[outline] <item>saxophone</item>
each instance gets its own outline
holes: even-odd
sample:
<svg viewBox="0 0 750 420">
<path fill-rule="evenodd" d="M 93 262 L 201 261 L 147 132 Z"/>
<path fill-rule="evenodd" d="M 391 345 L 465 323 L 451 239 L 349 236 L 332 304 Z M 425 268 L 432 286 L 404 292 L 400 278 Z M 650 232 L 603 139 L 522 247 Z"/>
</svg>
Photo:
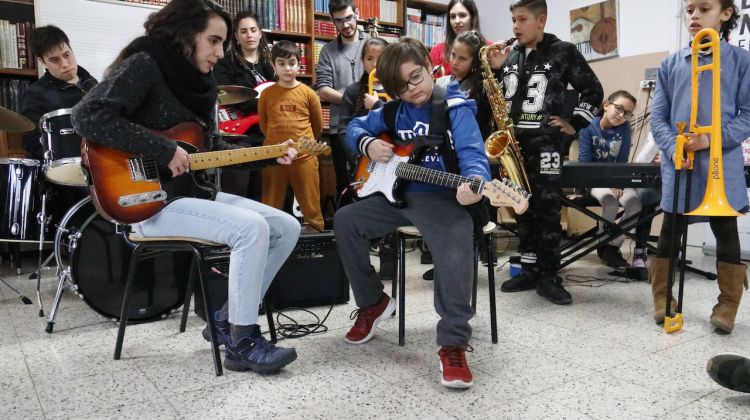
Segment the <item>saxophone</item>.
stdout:
<svg viewBox="0 0 750 420">
<path fill-rule="evenodd" d="M 509 179 L 514 183 L 527 191 L 531 191 L 519 145 L 515 138 L 514 131 L 514 126 L 509 116 L 503 92 L 495 77 L 490 65 L 489 57 L 492 52 L 502 48 L 497 44 L 482 46 L 480 53 L 484 89 L 489 101 L 493 116 L 492 126 L 494 130 L 485 141 L 485 149 L 489 158 L 498 159 L 501 165 L 500 175 Z M 510 38 L 502 44 L 506 46 L 514 42 L 516 38 Z"/>
</svg>

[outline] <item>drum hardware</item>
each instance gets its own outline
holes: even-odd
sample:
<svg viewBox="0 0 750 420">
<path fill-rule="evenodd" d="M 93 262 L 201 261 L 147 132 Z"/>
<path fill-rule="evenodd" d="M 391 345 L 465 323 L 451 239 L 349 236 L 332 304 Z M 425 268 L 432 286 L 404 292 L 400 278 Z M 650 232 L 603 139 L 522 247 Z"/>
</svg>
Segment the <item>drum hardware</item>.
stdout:
<svg viewBox="0 0 750 420">
<path fill-rule="evenodd" d="M 12 132 L 27 132 L 34 129 L 34 123 L 25 117 L 13 111 L 3 107 L 0 107 L 0 130 Z"/>
<path fill-rule="evenodd" d="M 32 303 L 32 301 L 27 297 L 23 295 L 16 289 L 6 282 L 4 279 L 0 278 L 0 282 L 1 282 L 7 287 L 17 294 L 19 299 L 26 305 L 28 305 Z"/>
<path fill-rule="evenodd" d="M 98 215 L 91 201 L 91 197 L 87 196 L 71 207 L 62 218 L 56 230 L 54 245 L 54 255 L 57 261 L 57 271 L 58 285 L 45 328 L 46 333 L 52 333 L 62 294 L 66 286 L 96 312 L 114 321 L 119 319 L 130 256 L 133 246 L 127 240 L 128 225 L 115 224 Z M 143 281 L 131 295 L 140 299 L 139 303 L 134 302 L 128 321 L 136 323 L 165 318 L 183 304 L 184 296 L 175 284 L 176 279 L 188 278 L 190 264 L 180 256 L 170 253 L 153 256 L 149 263 L 154 267 L 150 272 L 141 267 L 139 276 Z M 162 263 L 165 256 L 171 259 L 171 265 Z"/>
<path fill-rule="evenodd" d="M 218 96 L 217 101 L 219 105 L 232 105 L 248 101 L 256 97 L 258 94 L 254 89 L 242 86 L 221 85 L 223 86 L 217 86 L 218 92 Z"/>
</svg>

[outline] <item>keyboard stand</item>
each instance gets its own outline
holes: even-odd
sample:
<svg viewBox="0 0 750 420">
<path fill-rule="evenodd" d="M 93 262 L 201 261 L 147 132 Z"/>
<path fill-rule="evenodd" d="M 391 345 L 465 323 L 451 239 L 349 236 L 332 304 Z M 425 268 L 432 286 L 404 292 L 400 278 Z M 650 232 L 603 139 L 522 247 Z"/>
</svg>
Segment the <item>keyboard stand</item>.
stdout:
<svg viewBox="0 0 750 420">
<path fill-rule="evenodd" d="M 560 269 L 572 264 L 591 252 L 597 249 L 601 243 L 607 242 L 621 235 L 625 235 L 629 238 L 634 239 L 635 235 L 629 231 L 661 214 L 663 210 L 658 207 L 641 220 L 639 213 L 617 223 L 607 220 L 598 214 L 586 208 L 587 203 L 598 205 L 595 199 L 592 203 L 590 196 L 582 199 L 571 200 L 562 194 L 561 201 L 563 206 L 573 208 L 595 221 L 604 223 L 605 227 L 604 232 L 598 233 L 598 226 L 595 226 L 576 238 L 568 240 L 565 244 L 561 245 L 561 260 Z M 642 270 L 625 269 L 612 271 L 609 274 L 632 279 L 647 281 Z M 685 270 L 703 277 L 709 280 L 716 280 L 716 274 L 693 267 L 687 259 Z M 655 251 L 655 247 L 647 242 L 648 250 Z M 618 218 L 622 215 L 624 211 L 619 211 Z"/>
</svg>

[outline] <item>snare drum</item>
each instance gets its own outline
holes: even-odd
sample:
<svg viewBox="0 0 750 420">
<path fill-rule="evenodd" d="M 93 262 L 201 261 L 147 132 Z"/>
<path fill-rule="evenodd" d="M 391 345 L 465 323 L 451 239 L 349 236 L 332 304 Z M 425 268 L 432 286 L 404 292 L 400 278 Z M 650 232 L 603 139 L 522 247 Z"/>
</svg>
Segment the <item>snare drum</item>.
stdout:
<svg viewBox="0 0 750 420">
<path fill-rule="evenodd" d="M 70 120 L 71 108 L 66 108 L 47 113 L 40 118 L 39 125 L 42 135 L 41 142 L 44 149 L 44 155 L 47 162 L 43 169 L 45 178 L 51 182 L 63 185 L 74 186 L 87 186 L 87 181 L 81 168 L 80 149 L 81 138 L 75 131 Z"/>
<path fill-rule="evenodd" d="M 12 241 L 33 241 L 39 239 L 40 224 L 37 218 L 37 208 L 40 203 L 37 178 L 39 172 L 40 162 L 36 160 L 27 159 L 1 158 L 0 163 L 0 187 L 4 201 L 5 210 L 0 227 L 0 239 Z"/>
</svg>

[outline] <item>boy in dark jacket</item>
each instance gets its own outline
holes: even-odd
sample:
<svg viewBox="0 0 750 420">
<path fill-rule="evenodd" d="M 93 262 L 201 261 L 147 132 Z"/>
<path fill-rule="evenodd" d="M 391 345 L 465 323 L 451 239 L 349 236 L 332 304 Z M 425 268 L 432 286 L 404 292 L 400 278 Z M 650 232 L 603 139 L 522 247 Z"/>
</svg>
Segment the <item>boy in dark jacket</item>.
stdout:
<svg viewBox="0 0 750 420">
<path fill-rule="evenodd" d="M 50 25 L 36 28 L 32 33 L 30 47 L 40 62 L 46 69 L 45 74 L 28 88 L 24 94 L 21 109 L 21 113 L 36 124 L 43 115 L 55 110 L 71 108 L 77 104 L 88 90 L 98 83 L 86 70 L 79 66 L 66 34 L 56 26 Z M 32 131 L 23 136 L 24 149 L 30 159 L 44 160 L 44 150 L 40 141 L 40 130 L 38 126 Z M 55 158 L 80 156 L 80 146 L 76 144 L 66 148 L 64 153 L 71 156 L 57 156 Z"/>
<path fill-rule="evenodd" d="M 514 34 L 517 40 L 501 67 L 505 97 L 510 107 L 510 114 L 516 128 L 516 137 L 520 145 L 532 194 L 529 211 L 516 217 L 520 241 L 519 250 L 522 254 L 523 273 L 502 284 L 501 291 L 508 292 L 536 289 L 538 294 L 557 304 L 570 304 L 573 300 L 556 274 L 561 260 L 559 247 L 562 233 L 560 218 L 561 205 L 559 180 L 562 166 L 561 133 L 573 134 L 591 123 L 603 98 L 602 88 L 596 76 L 575 46 L 543 31 L 548 17 L 546 0 L 515 0 L 511 4 Z M 580 98 L 570 122 L 561 118 L 566 90 L 569 83 L 578 91 Z"/>
</svg>

